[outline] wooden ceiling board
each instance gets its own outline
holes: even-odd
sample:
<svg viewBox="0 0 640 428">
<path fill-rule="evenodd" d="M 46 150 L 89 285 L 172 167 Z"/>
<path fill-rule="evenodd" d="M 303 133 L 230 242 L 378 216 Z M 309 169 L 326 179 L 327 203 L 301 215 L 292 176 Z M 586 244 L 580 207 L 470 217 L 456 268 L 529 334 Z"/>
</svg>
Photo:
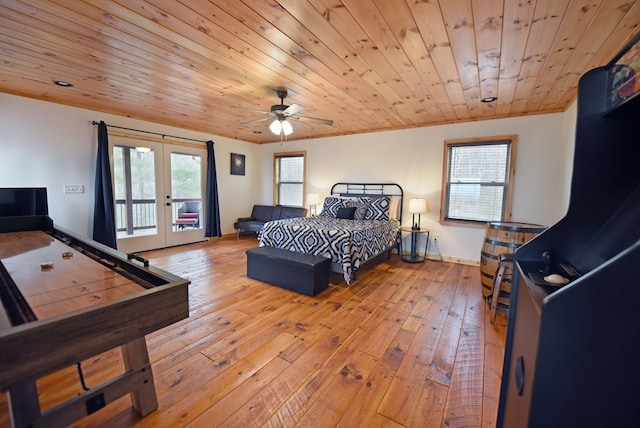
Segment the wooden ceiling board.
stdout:
<svg viewBox="0 0 640 428">
<path fill-rule="evenodd" d="M 563 69 L 563 65 L 567 62 L 578 45 L 582 36 L 590 24 L 599 9 L 602 0 L 571 0 L 563 17 L 563 22 L 568 21 L 573 23 L 573 28 L 560 25 L 557 30 L 557 34 L 553 43 L 549 50 L 542 69 L 537 78 L 534 91 L 530 96 L 527 103 L 527 109 L 530 111 L 545 111 L 543 106 L 546 97 L 551 90 L 555 82 L 559 77 Z"/>
<path fill-rule="evenodd" d="M 433 115 L 436 122 L 446 122 L 455 120 L 455 114 L 451 106 L 446 92 L 438 77 L 437 72 L 412 15 L 406 3 L 402 2 L 391 3 L 387 1 L 381 1 L 375 0 L 376 6 L 387 23 L 389 29 L 403 50 L 409 61 L 406 65 L 414 69 L 423 83 L 420 87 L 424 87 L 424 91 L 416 90 L 420 95 L 424 95 L 435 103 L 442 116 Z"/>
<path fill-rule="evenodd" d="M 299 48 L 290 53 L 293 57 L 307 63 L 311 61 L 310 68 L 319 76 L 324 76 L 332 81 L 337 88 L 331 88 L 330 92 L 333 103 L 329 110 L 334 112 L 334 117 L 324 115 L 322 116 L 336 121 L 352 117 L 358 112 L 358 116 L 365 115 L 365 121 L 361 126 L 366 128 L 366 120 L 369 119 L 381 124 L 382 128 L 399 126 L 400 122 L 395 121 L 384 112 L 389 106 L 376 96 L 370 95 L 370 86 L 356 75 L 353 70 L 340 57 L 336 55 L 323 44 L 311 33 L 296 20 L 288 14 L 284 14 L 281 8 L 262 2 L 251 1 L 254 10 L 275 26 L 276 30 L 295 35 L 295 42 Z M 345 107 L 343 102 L 339 99 L 335 99 L 340 93 L 355 100 L 360 107 Z M 315 82 L 316 75 L 311 74 L 303 76 L 309 82 Z M 308 103 L 297 102 L 307 107 Z M 309 106 L 315 109 L 320 110 L 318 106 Z"/>
<path fill-rule="evenodd" d="M 593 68 L 607 64 L 611 60 L 615 53 L 631 39 L 630 35 L 637 34 L 640 29 L 640 3 L 622 2 L 616 2 L 613 9 L 606 9 L 606 14 L 617 21 L 606 38 L 603 40 L 598 49 L 585 55 L 585 58 L 576 65 L 573 75 L 579 74 L 582 68 L 589 70 Z M 599 31 L 613 27 L 611 22 L 605 24 L 595 19 L 592 23 L 589 31 L 590 37 L 583 38 L 580 44 L 584 43 L 596 45 L 602 38 L 602 34 L 597 35 Z M 563 96 L 556 101 L 559 108 L 560 108 L 571 102 L 575 97 L 578 82 L 576 81 L 568 90 L 564 92 Z"/>
<path fill-rule="evenodd" d="M 537 79 L 543 68 L 547 54 L 550 50 L 556 37 L 556 32 L 568 6 L 568 0 L 558 0 L 553 2 L 538 2 L 534 11 L 531 27 L 517 81 L 511 106 L 511 111 L 521 113 L 526 111 L 528 100 L 534 90 Z"/>
<path fill-rule="evenodd" d="M 280 102 L 275 90 L 285 88 L 290 92 L 284 103 L 304 105 L 303 116 L 334 120 L 333 126 L 306 121 L 294 121 L 294 134 L 288 138 L 303 139 L 561 111 L 574 100 L 579 77 L 593 67 L 604 65 L 640 28 L 640 2 L 626 0 L 429 0 L 113 0 L 4 0 L 0 5 L 0 92 L 9 93 L 257 143 L 280 141 L 268 130 L 270 106 Z M 75 85 L 65 89 L 52 84 L 53 79 L 68 81 Z M 480 103 L 486 96 L 498 96 L 495 103 Z"/>
<path fill-rule="evenodd" d="M 372 48 L 381 54 L 397 74 L 397 79 L 404 84 L 402 99 L 403 103 L 411 103 L 414 98 L 416 102 L 412 107 L 416 116 L 413 120 L 417 124 L 428 123 L 442 118 L 442 113 L 430 93 L 429 89 L 403 48 L 399 39 L 395 35 L 385 18 L 385 14 L 379 10 L 375 2 L 365 3 L 355 0 L 348 0 L 343 2 L 355 19 L 360 16 L 361 20 L 357 22 L 366 32 L 367 36 L 372 42 Z M 361 19 L 365 16 L 369 19 Z"/>
<path fill-rule="evenodd" d="M 406 123 L 406 117 L 410 115 L 401 102 L 401 98 L 391 86 L 393 82 L 393 74 L 384 60 L 379 61 L 378 70 L 370 66 L 359 52 L 357 46 L 348 44 L 345 38 L 331 26 L 330 22 L 308 3 L 295 0 L 281 0 L 280 4 L 284 4 L 288 11 L 300 20 L 304 20 L 307 24 L 308 28 L 322 40 L 327 40 L 326 46 L 344 61 L 350 69 L 349 73 L 356 73 L 360 79 L 369 84 L 370 96 L 382 103 L 381 111 L 385 111 L 400 123 Z"/>
<path fill-rule="evenodd" d="M 457 119 L 466 119 L 467 115 L 460 107 L 465 104 L 464 95 L 457 70 L 454 58 L 443 17 L 438 3 L 416 2 L 411 2 L 409 5 L 419 30 L 422 35 L 426 49 L 433 61 L 439 77 L 440 81 L 444 87 Z"/>
<path fill-rule="evenodd" d="M 477 0 L 472 3 L 474 20 L 475 38 L 475 43 L 477 51 L 478 69 L 478 76 L 480 84 L 480 99 L 491 97 L 497 97 L 500 69 L 500 65 L 502 30 L 503 0 Z M 486 104 L 488 108 L 495 109 L 495 104 Z"/>
<path fill-rule="evenodd" d="M 448 37 L 455 62 L 458 76 L 463 93 L 468 116 L 481 116 L 480 92 L 478 58 L 476 47 L 473 14 L 470 0 L 452 0 L 441 3 L 441 12 L 443 16 Z"/>
<path fill-rule="evenodd" d="M 391 34 L 384 20 L 373 3 L 362 1 L 344 1 L 344 6 L 334 7 L 335 2 L 330 0 L 312 0 L 316 9 L 339 33 L 350 37 L 345 41 L 358 48 L 358 55 L 365 60 L 371 69 L 380 70 L 380 76 L 392 92 L 392 98 L 384 101 L 395 107 L 405 120 L 416 125 L 430 122 L 433 116 L 428 112 L 432 106 L 430 100 L 414 95 L 424 86 L 413 68 L 404 66 L 409 62 L 398 47 L 397 41 L 394 37 L 392 42 L 385 36 Z M 351 11 L 355 11 L 356 15 L 368 17 L 366 21 L 361 23 L 356 21 Z"/>
<path fill-rule="evenodd" d="M 545 99 L 543 104 L 543 108 L 558 108 L 560 105 L 560 101 L 565 93 L 570 92 L 575 93 L 577 89 L 578 80 L 583 70 L 587 68 L 591 60 L 597 53 L 604 43 L 605 39 L 610 37 L 616 25 L 623 19 L 627 12 L 627 2 L 624 0 L 606 0 L 601 3 L 599 10 L 582 36 L 581 42 L 572 53 L 569 59 L 564 65 L 559 77 L 555 81 L 550 92 Z M 611 53 L 609 60 L 613 55 Z"/>
<path fill-rule="evenodd" d="M 497 111 L 497 115 L 510 115 L 512 112 L 512 106 L 514 102 L 515 92 L 531 26 L 533 17 L 534 7 L 533 2 L 505 2 L 503 24 L 502 46 L 500 68 L 500 78 L 498 90 Z"/>
</svg>

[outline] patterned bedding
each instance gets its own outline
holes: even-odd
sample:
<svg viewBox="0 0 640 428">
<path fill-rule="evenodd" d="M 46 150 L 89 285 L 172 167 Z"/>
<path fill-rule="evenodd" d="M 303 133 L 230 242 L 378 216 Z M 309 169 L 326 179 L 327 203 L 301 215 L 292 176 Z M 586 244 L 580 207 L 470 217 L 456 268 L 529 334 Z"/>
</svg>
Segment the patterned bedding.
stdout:
<svg viewBox="0 0 640 428">
<path fill-rule="evenodd" d="M 270 246 L 298 252 L 308 253 L 330 257 L 333 263 L 341 266 L 345 280 L 348 284 L 362 263 L 371 258 L 380 254 L 395 244 L 400 225 L 399 221 L 394 219 L 385 221 L 377 220 L 355 220 L 327 217 L 322 215 L 306 218 L 297 218 L 277 220 L 266 223 L 259 235 L 260 246 Z"/>
</svg>

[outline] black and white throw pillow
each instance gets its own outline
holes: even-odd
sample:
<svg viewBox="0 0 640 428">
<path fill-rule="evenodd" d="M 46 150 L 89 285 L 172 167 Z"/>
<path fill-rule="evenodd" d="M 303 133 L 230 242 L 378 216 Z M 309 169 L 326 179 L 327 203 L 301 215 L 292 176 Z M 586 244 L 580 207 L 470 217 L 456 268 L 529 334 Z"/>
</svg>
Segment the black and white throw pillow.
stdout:
<svg viewBox="0 0 640 428">
<path fill-rule="evenodd" d="M 374 220 L 389 221 L 389 213 L 390 197 L 384 196 L 385 197 L 371 198 L 370 199 L 367 212 L 365 216 L 365 220 Z"/>
<path fill-rule="evenodd" d="M 367 211 L 370 203 L 359 200 L 351 200 L 346 203 L 346 207 L 356 207 L 353 220 L 364 220 L 366 216 Z"/>
<path fill-rule="evenodd" d="M 321 214 L 322 216 L 336 218 L 338 209 L 346 206 L 345 203 L 347 200 L 343 198 L 335 197 L 325 197 L 323 208 Z"/>
</svg>

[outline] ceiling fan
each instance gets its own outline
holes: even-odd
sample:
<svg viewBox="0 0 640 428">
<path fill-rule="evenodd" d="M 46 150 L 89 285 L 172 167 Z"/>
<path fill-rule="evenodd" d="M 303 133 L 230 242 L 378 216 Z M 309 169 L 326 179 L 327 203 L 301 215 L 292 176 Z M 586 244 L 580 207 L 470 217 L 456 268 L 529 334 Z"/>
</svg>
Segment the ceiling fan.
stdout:
<svg viewBox="0 0 640 428">
<path fill-rule="evenodd" d="M 273 118 L 273 122 L 268 126 L 272 133 L 279 135 L 283 134 L 287 136 L 293 132 L 293 128 L 290 121 L 295 120 L 309 121 L 324 124 L 331 126 L 333 124 L 333 120 L 310 117 L 301 115 L 301 112 L 306 108 L 298 104 L 284 105 L 284 99 L 288 94 L 287 89 L 279 89 L 275 91 L 280 100 L 280 104 L 271 105 L 270 111 L 265 111 L 237 106 L 232 106 L 232 108 L 242 109 L 262 113 L 268 115 L 268 117 L 246 121 L 241 123 L 241 125 L 251 124 L 256 122 L 269 120 Z"/>
</svg>

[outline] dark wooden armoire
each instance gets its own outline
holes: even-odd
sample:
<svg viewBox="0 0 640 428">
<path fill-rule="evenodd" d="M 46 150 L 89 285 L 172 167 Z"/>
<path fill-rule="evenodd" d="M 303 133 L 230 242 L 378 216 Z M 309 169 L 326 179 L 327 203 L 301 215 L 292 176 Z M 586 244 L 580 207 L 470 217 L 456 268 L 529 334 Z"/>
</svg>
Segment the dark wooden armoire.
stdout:
<svg viewBox="0 0 640 428">
<path fill-rule="evenodd" d="M 603 427 L 621 427 L 640 426 L 640 97 L 640 33 L 607 66 L 591 70 L 580 79 L 578 91 L 576 138 L 569 207 L 565 217 L 515 252 L 514 276 L 497 426 L 502 428 Z M 560 274 L 571 282 L 562 286 L 546 282 L 553 273 Z"/>
</svg>

